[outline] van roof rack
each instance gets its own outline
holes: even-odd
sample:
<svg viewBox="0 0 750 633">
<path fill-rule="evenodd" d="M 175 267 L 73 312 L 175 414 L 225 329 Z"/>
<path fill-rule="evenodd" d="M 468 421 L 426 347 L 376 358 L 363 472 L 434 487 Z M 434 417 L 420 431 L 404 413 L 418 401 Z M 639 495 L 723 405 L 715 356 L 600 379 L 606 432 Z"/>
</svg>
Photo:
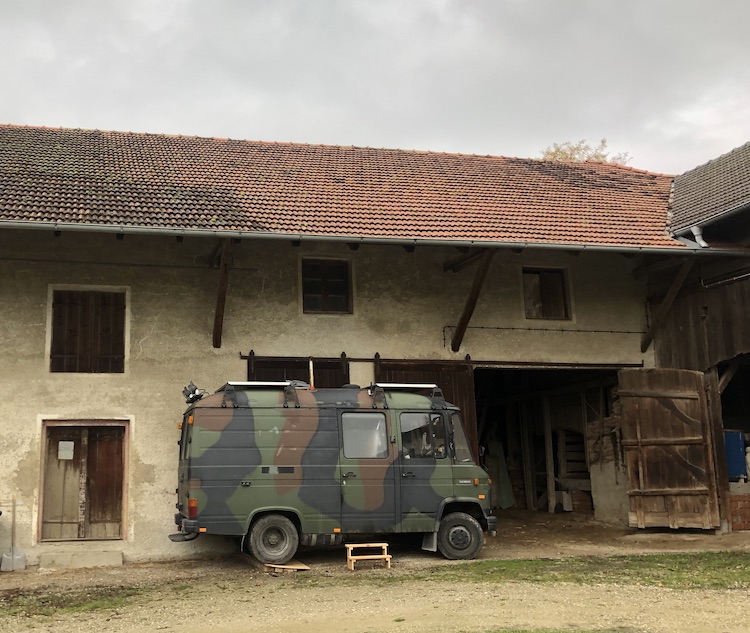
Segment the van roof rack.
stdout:
<svg viewBox="0 0 750 633">
<path fill-rule="evenodd" d="M 285 393 L 284 403 L 284 407 L 288 407 L 290 401 L 294 401 L 295 408 L 300 408 L 300 403 L 296 391 L 298 389 L 310 389 L 310 385 L 304 381 L 294 380 L 289 380 L 285 381 L 244 381 L 246 382 L 232 381 L 228 382 L 216 391 L 225 393 L 222 402 L 222 407 L 227 407 L 227 400 L 231 401 L 234 408 L 239 406 L 237 401 L 236 392 L 255 389 L 265 389 L 272 388 L 283 389 Z"/>
<path fill-rule="evenodd" d="M 432 400 L 432 408 L 446 408 L 446 404 L 442 390 L 434 383 L 390 383 L 379 382 L 371 384 L 368 388 L 368 390 L 373 399 L 373 408 L 376 408 L 376 400 L 382 399 L 384 408 L 388 408 L 385 401 L 385 391 L 400 391 L 419 392 L 430 391 L 429 396 Z"/>
<path fill-rule="evenodd" d="M 303 381 L 295 380 L 287 380 L 283 381 L 230 381 L 216 391 L 224 391 L 228 386 L 237 389 L 243 389 L 264 388 L 275 387 L 279 388 L 293 386 L 296 388 L 309 388 L 309 384 Z"/>
</svg>

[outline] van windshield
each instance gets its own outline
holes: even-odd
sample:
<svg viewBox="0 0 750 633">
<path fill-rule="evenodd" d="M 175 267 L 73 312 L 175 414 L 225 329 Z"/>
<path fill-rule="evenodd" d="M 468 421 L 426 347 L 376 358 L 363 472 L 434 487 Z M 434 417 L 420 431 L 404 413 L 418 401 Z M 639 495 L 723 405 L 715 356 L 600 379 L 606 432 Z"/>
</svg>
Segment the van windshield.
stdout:
<svg viewBox="0 0 750 633">
<path fill-rule="evenodd" d="M 453 439 L 455 450 L 455 457 L 456 461 L 464 463 L 474 462 L 473 458 L 464 429 L 462 425 L 460 414 L 456 412 L 451 413 L 451 418 L 453 429 Z"/>
</svg>

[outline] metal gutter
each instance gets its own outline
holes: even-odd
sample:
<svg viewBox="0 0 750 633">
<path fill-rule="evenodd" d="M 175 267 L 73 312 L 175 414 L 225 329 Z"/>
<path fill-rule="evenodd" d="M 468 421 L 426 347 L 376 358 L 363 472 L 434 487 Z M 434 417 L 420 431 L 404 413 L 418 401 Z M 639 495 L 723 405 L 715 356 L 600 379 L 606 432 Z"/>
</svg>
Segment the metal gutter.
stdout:
<svg viewBox="0 0 750 633">
<path fill-rule="evenodd" d="M 252 231 L 197 229 L 96 224 L 64 223 L 17 221 L 0 221 L 0 228 L 118 234 L 123 235 L 154 235 L 178 237 L 186 236 L 240 239 L 272 239 L 296 242 L 339 242 L 349 244 L 375 244 L 409 246 L 450 246 L 462 248 L 502 248 L 522 250 L 529 249 L 541 249 L 586 252 L 606 252 L 681 255 L 750 255 L 750 249 L 703 249 L 699 247 L 679 246 L 672 248 L 553 243 L 525 242 L 491 242 L 479 240 L 469 240 L 372 237 L 364 237 L 279 233 Z"/>
</svg>

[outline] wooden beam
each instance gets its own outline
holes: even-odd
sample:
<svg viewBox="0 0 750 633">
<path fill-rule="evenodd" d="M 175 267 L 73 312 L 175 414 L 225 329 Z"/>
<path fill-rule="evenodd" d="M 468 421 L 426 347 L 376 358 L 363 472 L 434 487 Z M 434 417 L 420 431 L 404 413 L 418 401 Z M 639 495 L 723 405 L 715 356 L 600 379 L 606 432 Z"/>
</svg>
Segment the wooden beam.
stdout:
<svg viewBox="0 0 750 633">
<path fill-rule="evenodd" d="M 695 259 L 690 259 L 684 261 L 678 273 L 674 279 L 666 295 L 656 311 L 653 321 L 650 327 L 643 337 L 641 344 L 641 353 L 645 353 L 650 346 L 654 338 L 656 331 L 668 313 L 679 291 L 682 287 L 694 263 Z"/>
<path fill-rule="evenodd" d="M 452 351 L 457 352 L 460 348 L 462 341 L 478 300 L 480 292 L 489 269 L 495 249 L 488 249 L 483 252 L 470 292 L 452 339 L 451 346 Z"/>
<path fill-rule="evenodd" d="M 213 330 L 213 347 L 217 349 L 221 347 L 223 328 L 223 324 L 229 276 L 229 270 L 231 262 L 232 240 L 224 238 L 221 242 L 219 265 L 219 285 L 215 312 L 215 316 Z"/>
<path fill-rule="evenodd" d="M 736 373 L 739 368 L 740 364 L 737 360 L 730 363 L 724 372 L 721 376 L 718 382 L 718 390 L 719 394 L 722 394 Z"/>
<path fill-rule="evenodd" d="M 536 510 L 535 474 L 529 425 L 527 415 L 526 407 L 523 403 L 519 403 L 518 409 L 520 420 L 521 443 L 522 449 L 522 460 L 524 475 L 524 490 L 527 510 Z"/>
<path fill-rule="evenodd" d="M 543 397 L 543 413 L 544 429 L 545 451 L 546 471 L 548 510 L 549 513 L 554 513 L 556 506 L 555 474 L 554 465 L 553 444 L 551 424 L 551 415 L 549 402 L 549 398 Z"/>
<path fill-rule="evenodd" d="M 484 251 L 480 249 L 472 249 L 469 253 L 461 255 L 460 256 L 447 261 L 443 263 L 443 272 L 459 272 L 468 266 L 481 256 Z"/>
<path fill-rule="evenodd" d="M 633 277 L 637 279 L 647 278 L 655 273 L 664 272 L 677 267 L 685 262 L 687 260 L 682 257 L 664 257 L 664 258 L 645 264 L 633 268 L 632 273 Z"/>
</svg>

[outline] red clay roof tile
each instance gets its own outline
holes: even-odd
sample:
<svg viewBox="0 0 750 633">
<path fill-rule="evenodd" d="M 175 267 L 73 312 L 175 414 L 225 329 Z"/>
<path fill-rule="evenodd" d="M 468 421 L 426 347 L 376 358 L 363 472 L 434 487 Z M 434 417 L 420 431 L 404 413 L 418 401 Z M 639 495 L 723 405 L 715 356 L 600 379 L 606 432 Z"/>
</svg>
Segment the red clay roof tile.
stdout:
<svg viewBox="0 0 750 633">
<path fill-rule="evenodd" d="M 364 148 L 261 142 L 131 133 L 0 125 L 0 222 L 66 223 L 283 234 L 293 236 L 450 240 L 652 248 L 684 248 L 669 236 L 666 229 L 671 177 L 604 163 L 564 163 L 528 159 Z"/>
</svg>

